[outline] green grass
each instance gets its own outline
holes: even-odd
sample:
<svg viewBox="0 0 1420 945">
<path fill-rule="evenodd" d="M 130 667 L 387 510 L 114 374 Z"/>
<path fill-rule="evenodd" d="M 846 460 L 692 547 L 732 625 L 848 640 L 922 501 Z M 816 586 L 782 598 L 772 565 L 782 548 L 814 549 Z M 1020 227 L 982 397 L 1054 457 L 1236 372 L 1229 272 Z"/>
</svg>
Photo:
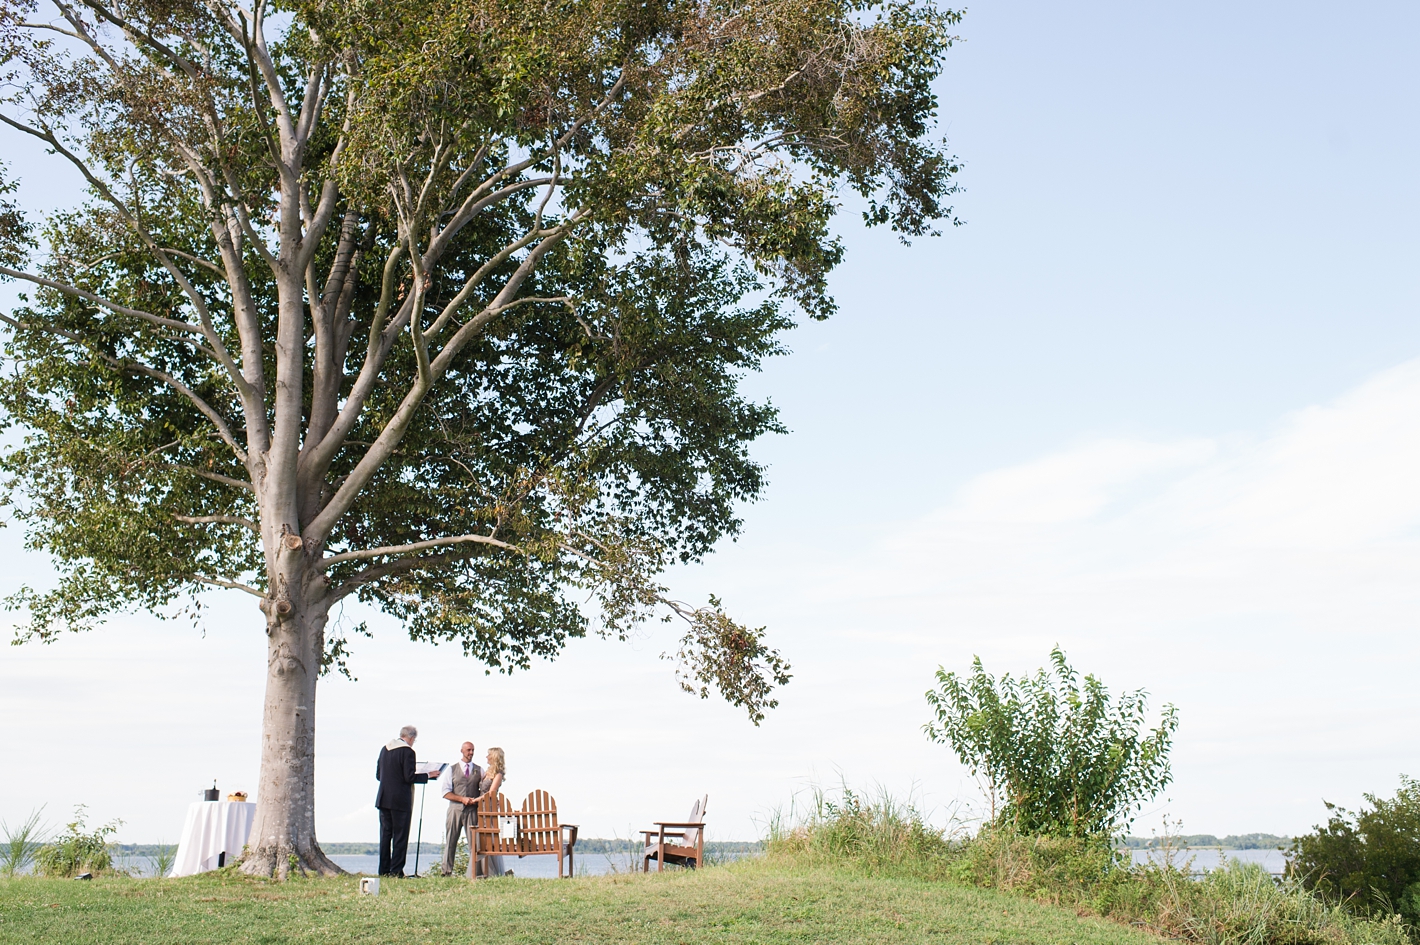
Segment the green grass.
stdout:
<svg viewBox="0 0 1420 945">
<path fill-rule="evenodd" d="M 578 943 L 927 943 L 1025 945 L 1158 945 L 1159 939 L 1135 929 L 995 891 L 762 859 L 694 872 L 583 878 L 568 881 L 424 879 L 386 882 L 379 898 L 359 896 L 356 878 L 294 880 L 284 884 L 239 876 L 229 871 L 177 880 L 101 878 L 88 882 L 26 878 L 0 880 L 0 943 L 54 942 L 66 945 L 146 943 L 413 943 L 417 942 Z"/>
</svg>

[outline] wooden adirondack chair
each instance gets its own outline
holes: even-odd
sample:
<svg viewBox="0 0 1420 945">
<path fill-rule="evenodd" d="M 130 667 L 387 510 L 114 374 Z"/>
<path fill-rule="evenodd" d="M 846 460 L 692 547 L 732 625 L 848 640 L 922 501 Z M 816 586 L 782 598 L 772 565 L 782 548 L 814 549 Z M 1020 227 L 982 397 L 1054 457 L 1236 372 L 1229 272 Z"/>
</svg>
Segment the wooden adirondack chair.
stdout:
<svg viewBox="0 0 1420 945">
<path fill-rule="evenodd" d="M 558 856 L 558 877 L 563 878 L 563 857 L 567 862 L 566 876 L 570 878 L 574 873 L 574 850 L 578 832 L 578 825 L 560 824 L 555 799 L 545 791 L 535 790 L 525 798 L 519 813 L 520 856 L 544 854 Z"/>
<path fill-rule="evenodd" d="M 574 851 L 579 826 L 560 823 L 554 797 L 544 791 L 535 789 L 524 801 L 521 810 L 515 810 L 501 792 L 495 798 L 479 803 L 477 834 L 479 838 L 478 856 L 497 855 L 524 857 L 534 855 L 554 855 L 558 857 L 558 877 L 572 876 L 574 866 Z M 516 823 L 516 835 L 508 838 L 500 827 L 501 818 L 513 818 Z M 566 873 L 563 867 L 564 856 L 567 862 Z"/>
<path fill-rule="evenodd" d="M 668 862 L 691 868 L 697 868 L 703 865 L 703 827 L 708 801 L 708 796 L 696 800 L 686 821 L 682 822 L 656 822 L 657 829 L 641 831 L 643 835 L 643 872 L 649 872 L 649 864 L 652 859 L 656 859 L 658 872 L 663 871 L 664 864 Z"/>
</svg>

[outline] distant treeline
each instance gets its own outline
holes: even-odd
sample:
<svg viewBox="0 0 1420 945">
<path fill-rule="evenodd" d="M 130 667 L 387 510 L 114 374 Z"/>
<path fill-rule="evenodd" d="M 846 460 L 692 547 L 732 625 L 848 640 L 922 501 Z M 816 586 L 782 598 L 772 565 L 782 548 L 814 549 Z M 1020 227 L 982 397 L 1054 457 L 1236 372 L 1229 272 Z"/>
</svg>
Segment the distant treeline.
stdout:
<svg viewBox="0 0 1420 945">
<path fill-rule="evenodd" d="M 1275 849 L 1287 847 L 1291 842 L 1291 838 L 1264 833 L 1251 833 L 1242 835 L 1228 835 L 1220 838 L 1214 835 L 1184 835 L 1168 838 L 1174 845 L 1196 848 L 1209 847 L 1236 850 Z M 1144 838 L 1130 836 L 1123 838 L 1120 842 L 1121 847 L 1131 849 L 1146 849 L 1157 848 L 1163 845 L 1163 838 L 1154 837 Z"/>
<path fill-rule="evenodd" d="M 605 854 L 624 853 L 629 850 L 634 850 L 640 846 L 640 840 L 586 838 L 578 840 L 576 851 L 581 852 Z M 706 840 L 704 846 L 706 853 L 711 856 L 730 854 L 744 855 L 761 852 L 764 847 L 763 841 L 712 841 Z"/>
<path fill-rule="evenodd" d="M 1291 838 L 1264 833 L 1219 836 L 1205 834 L 1177 836 L 1170 839 L 1175 845 L 1196 848 L 1207 847 L 1240 850 L 1285 848 L 1291 844 Z M 634 849 L 639 840 L 591 838 L 579 838 L 576 849 L 579 853 L 620 854 Z M 761 852 L 764 846 L 762 841 L 706 841 L 705 850 L 710 856 L 751 854 Z M 378 856 L 378 843 L 321 843 L 322 851 L 331 856 L 359 855 Z M 128 856 L 151 856 L 157 854 L 163 844 L 114 844 L 114 854 Z M 1120 847 L 1130 849 L 1149 849 L 1161 846 L 1161 839 L 1156 837 L 1145 838 L 1130 836 L 1119 840 Z M 442 844 L 425 841 L 420 847 L 421 855 L 438 854 L 442 849 Z M 415 845 L 411 843 L 409 849 L 410 857 L 415 854 Z"/>
</svg>

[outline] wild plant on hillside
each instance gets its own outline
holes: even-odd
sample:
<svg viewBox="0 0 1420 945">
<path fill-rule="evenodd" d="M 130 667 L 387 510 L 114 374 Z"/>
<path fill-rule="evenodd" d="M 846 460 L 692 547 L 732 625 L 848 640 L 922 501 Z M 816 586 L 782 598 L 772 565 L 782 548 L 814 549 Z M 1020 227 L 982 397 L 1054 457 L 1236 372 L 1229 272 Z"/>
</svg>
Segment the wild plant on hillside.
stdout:
<svg viewBox="0 0 1420 945">
<path fill-rule="evenodd" d="M 1208 945 L 1409 945 L 1405 927 L 1398 918 L 1370 921 L 1352 916 L 1288 879 L 1277 881 L 1259 865 L 1233 861 L 1200 877 L 1191 873 L 1191 861 L 1151 860 L 1136 866 L 1102 839 L 1027 835 L 989 825 L 964 845 L 948 876 L 958 881 L 1015 892 L 1038 901 L 1087 910 L 1127 924 L 1142 926 L 1172 938 Z"/>
<path fill-rule="evenodd" d="M 1232 860 L 1225 866 L 1209 872 L 1200 879 L 1177 885 L 1176 897 L 1180 907 L 1172 923 L 1176 931 L 1203 945 L 1290 945 L 1294 943 L 1388 945 L 1410 945 L 1402 919 L 1395 914 L 1382 921 L 1358 918 L 1316 896 L 1291 879 L 1276 880 L 1258 864 Z"/>
<path fill-rule="evenodd" d="M 811 788 L 812 805 L 801 814 L 792 802 L 787 813 L 781 808 L 771 814 L 766 845 L 767 853 L 816 862 L 855 865 L 873 871 L 903 872 L 930 876 L 943 874 L 954 852 L 953 830 L 930 825 L 911 800 L 900 801 L 881 788 L 875 798 L 867 799 L 844 784 L 836 801 L 817 785 Z"/>
<path fill-rule="evenodd" d="M 1329 822 L 1294 840 L 1289 855 L 1289 870 L 1301 883 L 1327 901 L 1339 903 L 1355 915 L 1371 916 L 1398 913 L 1407 923 L 1420 928 L 1420 782 L 1402 775 L 1396 796 L 1388 799 L 1372 794 L 1363 795 L 1368 804 L 1355 813 L 1328 802 Z"/>
<path fill-rule="evenodd" d="M 175 844 L 159 843 L 154 851 L 148 855 L 147 859 L 155 877 L 165 877 L 173 870 L 177 848 Z"/>
<path fill-rule="evenodd" d="M 3 844 L 0 844 L 0 875 L 12 876 L 17 874 L 33 861 L 35 855 L 44 843 L 42 836 L 48 829 L 40 820 L 43 808 L 31 812 L 29 817 L 15 828 L 11 828 L 6 822 L 0 820 L 0 833 L 4 834 Z"/>
<path fill-rule="evenodd" d="M 1178 721 L 1174 706 L 1164 705 L 1157 729 L 1145 731 L 1147 699 L 1143 689 L 1121 694 L 1116 700 L 1095 675 L 1080 678 L 1057 647 L 1051 651 L 1051 667 L 1017 679 L 1006 673 L 999 680 L 986 673 L 978 656 L 969 677 L 937 669 L 938 688 L 925 694 L 937 717 L 923 727 L 931 740 L 950 745 L 964 765 L 983 780 L 995 822 L 1021 833 L 1077 837 L 1110 836 L 1124 828 L 1139 805 L 1153 797 L 1172 780 L 1168 754 Z"/>
<path fill-rule="evenodd" d="M 55 878 L 71 877 L 82 872 L 97 873 L 112 870 L 112 855 L 108 839 L 123 822 L 116 819 L 90 832 L 86 830 L 85 805 L 75 807 L 75 820 L 66 825 L 66 832 L 40 848 L 35 855 L 36 870 L 43 876 Z"/>
</svg>

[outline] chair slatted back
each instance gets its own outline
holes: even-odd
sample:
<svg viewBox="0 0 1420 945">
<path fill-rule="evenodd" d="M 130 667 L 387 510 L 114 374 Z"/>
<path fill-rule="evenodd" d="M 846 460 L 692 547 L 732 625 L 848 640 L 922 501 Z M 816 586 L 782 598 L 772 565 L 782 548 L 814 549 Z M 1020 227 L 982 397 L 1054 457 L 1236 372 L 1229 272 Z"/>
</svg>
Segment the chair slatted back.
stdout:
<svg viewBox="0 0 1420 945">
<path fill-rule="evenodd" d="M 521 849 L 525 853 L 556 852 L 560 850 L 561 835 L 555 799 L 545 791 L 533 790 L 524 801 L 519 816 L 520 823 Z"/>
<path fill-rule="evenodd" d="M 492 801 L 486 799 L 478 804 L 478 828 L 480 835 L 480 855 L 501 854 L 516 854 L 520 852 L 517 839 L 500 837 L 499 818 L 517 815 L 507 799 L 500 791 Z"/>
<path fill-rule="evenodd" d="M 706 808 L 708 804 L 708 795 L 703 799 L 697 799 L 693 805 L 690 815 L 686 818 L 686 822 L 703 824 Z M 685 836 L 679 843 L 687 848 L 696 846 L 701 832 L 700 828 L 692 828 L 685 831 Z"/>
</svg>

